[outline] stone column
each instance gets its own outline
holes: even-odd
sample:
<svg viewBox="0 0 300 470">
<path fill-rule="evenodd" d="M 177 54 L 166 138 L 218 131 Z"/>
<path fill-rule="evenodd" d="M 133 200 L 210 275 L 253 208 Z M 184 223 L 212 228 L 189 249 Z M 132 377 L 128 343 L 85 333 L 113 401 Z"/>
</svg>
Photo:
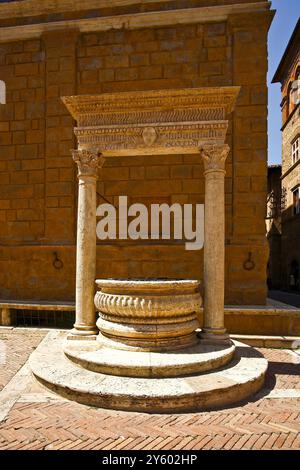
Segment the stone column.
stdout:
<svg viewBox="0 0 300 470">
<path fill-rule="evenodd" d="M 98 170 L 103 164 L 104 160 L 98 151 L 80 150 L 73 150 L 73 158 L 78 166 L 78 177 L 79 181 L 78 202 L 77 243 L 76 266 L 76 321 L 69 339 L 95 339 L 98 332 L 96 325 L 96 316 L 94 304 L 95 283 L 96 269 L 96 185 L 98 177 Z"/>
<path fill-rule="evenodd" d="M 204 257 L 204 324 L 201 336 L 204 342 L 229 342 L 229 338 L 224 326 L 224 283 L 225 261 L 225 170 L 225 162 L 230 149 L 228 145 L 207 145 L 200 149 L 204 164 L 205 186 L 205 234 Z"/>
</svg>

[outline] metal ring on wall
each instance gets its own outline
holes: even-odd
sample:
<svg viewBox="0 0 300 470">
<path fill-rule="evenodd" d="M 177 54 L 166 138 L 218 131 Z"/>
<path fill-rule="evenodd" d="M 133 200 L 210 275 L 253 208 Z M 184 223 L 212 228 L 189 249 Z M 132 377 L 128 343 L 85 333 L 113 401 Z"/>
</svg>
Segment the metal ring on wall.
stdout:
<svg viewBox="0 0 300 470">
<path fill-rule="evenodd" d="M 255 263 L 252 258 L 252 253 L 250 252 L 249 251 L 247 260 L 243 263 L 243 266 L 245 270 L 250 271 L 254 269 L 255 267 Z"/>
<path fill-rule="evenodd" d="M 58 270 L 62 269 L 64 265 L 62 260 L 59 259 L 58 256 L 57 252 L 54 252 L 53 255 L 54 255 L 54 259 L 52 265 L 53 263 L 54 268 Z"/>
</svg>

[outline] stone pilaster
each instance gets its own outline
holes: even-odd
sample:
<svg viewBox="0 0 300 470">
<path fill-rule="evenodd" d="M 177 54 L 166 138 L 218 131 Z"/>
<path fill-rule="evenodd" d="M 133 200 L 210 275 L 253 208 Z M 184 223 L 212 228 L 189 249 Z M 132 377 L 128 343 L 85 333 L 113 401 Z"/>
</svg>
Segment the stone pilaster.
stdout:
<svg viewBox="0 0 300 470">
<path fill-rule="evenodd" d="M 98 175 L 98 169 L 103 166 L 104 160 L 98 151 L 80 150 L 73 150 L 73 158 L 78 166 L 78 178 L 79 182 L 78 199 L 77 245 L 76 266 L 76 321 L 69 339 L 88 338 L 94 339 L 98 331 L 96 324 L 96 317 L 94 303 L 94 291 L 96 268 L 96 186 Z"/>
<path fill-rule="evenodd" d="M 75 229 L 74 218 L 76 207 L 75 192 L 76 181 L 71 160 L 68 156 L 69 148 L 74 148 L 75 142 L 73 131 L 74 122 L 65 109 L 61 100 L 62 95 L 76 94 L 77 88 L 77 43 L 79 36 L 79 30 L 70 30 L 68 31 L 48 31 L 43 33 L 42 40 L 45 57 L 44 70 L 45 95 L 46 97 L 44 114 L 45 120 L 45 194 L 45 230 L 43 240 L 45 244 L 73 244 L 75 240 Z"/>
<path fill-rule="evenodd" d="M 225 178 L 225 163 L 230 149 L 228 145 L 205 145 L 200 151 L 204 164 L 205 186 L 205 235 L 204 258 L 204 323 L 202 335 L 203 340 L 208 342 L 215 341 L 230 341 L 224 326 L 224 282 L 225 248 L 225 190 L 224 186 Z"/>
</svg>

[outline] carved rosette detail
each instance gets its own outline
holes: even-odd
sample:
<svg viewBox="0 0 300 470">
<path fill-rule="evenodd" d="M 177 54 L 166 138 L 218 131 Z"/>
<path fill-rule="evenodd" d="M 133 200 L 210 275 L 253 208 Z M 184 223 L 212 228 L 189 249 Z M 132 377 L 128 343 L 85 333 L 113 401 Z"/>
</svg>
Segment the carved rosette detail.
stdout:
<svg viewBox="0 0 300 470">
<path fill-rule="evenodd" d="M 104 158 L 103 158 L 101 153 L 97 150 L 88 150 L 82 149 L 80 150 L 72 150 L 73 159 L 78 167 L 78 176 L 90 176 L 97 177 L 98 169 L 102 167 L 104 162 Z"/>
<path fill-rule="evenodd" d="M 226 159 L 230 151 L 230 147 L 226 144 L 222 145 L 205 145 L 200 149 L 200 153 L 203 159 L 205 172 L 216 171 L 220 170 L 225 171 L 225 165 Z"/>
</svg>

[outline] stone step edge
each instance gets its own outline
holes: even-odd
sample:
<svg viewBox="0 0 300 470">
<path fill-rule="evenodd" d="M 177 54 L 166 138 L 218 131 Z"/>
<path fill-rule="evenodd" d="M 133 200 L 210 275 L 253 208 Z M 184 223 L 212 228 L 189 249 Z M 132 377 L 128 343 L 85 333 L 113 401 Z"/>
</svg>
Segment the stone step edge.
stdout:
<svg viewBox="0 0 300 470">
<path fill-rule="evenodd" d="M 258 347 L 276 349 L 290 349 L 294 350 L 300 348 L 300 337 L 294 336 L 275 336 L 255 335 L 251 335 L 234 334 L 230 335 L 231 340 L 240 341 L 250 346 L 254 347 Z"/>
<path fill-rule="evenodd" d="M 75 401 L 85 405 L 117 410 L 153 413 L 180 413 L 226 408 L 234 404 L 241 403 L 257 393 L 263 386 L 268 365 L 267 361 L 258 353 L 249 351 L 246 355 L 242 354 L 241 361 L 237 356 L 237 362 L 226 368 L 215 372 L 187 377 L 155 379 L 149 378 L 139 378 L 117 377 L 102 375 L 99 382 L 98 374 L 79 367 L 70 361 L 64 356 L 59 332 L 50 332 L 28 359 L 33 374 L 42 385 L 67 399 Z M 246 344 L 236 343 L 240 347 L 249 348 Z"/>
</svg>

